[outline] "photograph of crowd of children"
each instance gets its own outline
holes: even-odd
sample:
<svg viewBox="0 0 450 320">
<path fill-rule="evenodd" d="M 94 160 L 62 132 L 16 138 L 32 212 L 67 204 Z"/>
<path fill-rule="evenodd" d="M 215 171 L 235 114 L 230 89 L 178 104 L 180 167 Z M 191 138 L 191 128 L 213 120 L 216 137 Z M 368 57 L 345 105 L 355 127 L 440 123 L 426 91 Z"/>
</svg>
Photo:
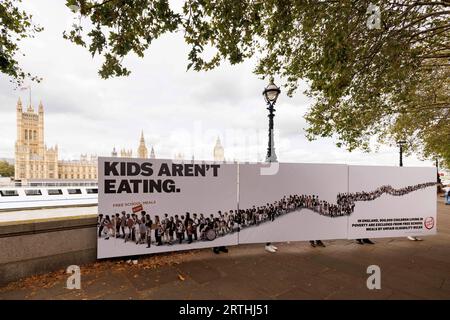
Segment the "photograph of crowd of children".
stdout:
<svg viewBox="0 0 450 320">
<path fill-rule="evenodd" d="M 281 200 L 261 206 L 253 206 L 252 208 L 226 211 L 218 211 L 217 215 L 200 213 L 190 213 L 170 215 L 166 213 L 162 216 L 156 215 L 152 218 L 146 211 L 131 214 L 124 211 L 110 215 L 98 214 L 98 237 L 108 241 L 110 237 L 123 238 L 125 243 L 146 244 L 149 249 L 153 243 L 157 246 L 187 243 L 189 244 L 195 241 L 211 241 L 219 237 L 236 232 L 244 228 L 256 226 L 262 223 L 273 221 L 278 216 L 302 209 L 308 209 L 320 214 L 331 218 L 349 215 L 353 213 L 356 201 L 372 201 L 384 194 L 389 194 L 395 196 L 402 196 L 411 192 L 431 186 L 436 183 L 424 183 L 397 189 L 387 185 L 383 186 L 371 192 L 341 193 L 337 194 L 337 204 L 331 204 L 322 200 L 316 195 L 294 195 L 284 196 Z"/>
</svg>

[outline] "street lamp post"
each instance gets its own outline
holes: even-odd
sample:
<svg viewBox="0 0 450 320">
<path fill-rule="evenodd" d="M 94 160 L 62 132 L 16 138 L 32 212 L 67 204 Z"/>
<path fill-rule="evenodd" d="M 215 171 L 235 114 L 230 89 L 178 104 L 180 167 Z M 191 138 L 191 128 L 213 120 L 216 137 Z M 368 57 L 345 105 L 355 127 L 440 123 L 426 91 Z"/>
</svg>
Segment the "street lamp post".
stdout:
<svg viewBox="0 0 450 320">
<path fill-rule="evenodd" d="M 403 140 L 399 140 L 398 142 L 397 140 L 397 144 L 399 148 L 399 166 L 402 167 L 403 167 L 403 146 L 407 144 L 407 141 Z M 420 241 L 423 239 L 421 239 L 416 236 L 407 236 L 407 240 L 408 239 L 412 241 Z"/>
<path fill-rule="evenodd" d="M 267 151 L 266 162 L 277 162 L 277 157 L 275 151 L 274 143 L 273 126 L 273 120 L 275 111 L 274 106 L 279 95 L 281 91 L 279 87 L 277 87 L 274 83 L 272 78 L 269 85 L 263 90 L 263 95 L 268 106 L 267 109 L 269 112 L 269 124 L 268 143 L 268 147 Z"/>
<path fill-rule="evenodd" d="M 438 158 L 435 158 L 435 163 L 437 175 L 437 182 L 440 186 L 441 182 L 441 179 L 439 173 L 439 163 Z"/>
<path fill-rule="evenodd" d="M 407 142 L 404 140 L 400 140 L 396 142 L 399 147 L 399 166 L 402 167 L 403 167 L 403 144 L 404 146 Z"/>
</svg>

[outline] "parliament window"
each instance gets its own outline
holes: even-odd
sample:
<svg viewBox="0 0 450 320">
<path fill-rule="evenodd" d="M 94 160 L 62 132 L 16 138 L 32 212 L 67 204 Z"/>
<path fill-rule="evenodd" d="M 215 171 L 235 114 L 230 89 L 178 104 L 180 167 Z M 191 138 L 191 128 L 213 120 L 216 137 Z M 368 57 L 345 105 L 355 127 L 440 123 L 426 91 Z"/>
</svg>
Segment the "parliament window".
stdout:
<svg viewBox="0 0 450 320">
<path fill-rule="evenodd" d="M 17 190 L 0 190 L 0 195 L 5 197 L 8 196 L 17 196 L 19 195 Z"/>
<path fill-rule="evenodd" d="M 59 195 L 63 194 L 61 189 L 49 189 L 48 191 L 48 195 Z"/>
<path fill-rule="evenodd" d="M 71 194 L 80 194 L 82 193 L 81 190 L 82 189 L 68 189 L 68 193 Z"/>
<path fill-rule="evenodd" d="M 35 196 L 42 195 L 42 194 L 41 190 L 37 189 L 32 189 L 30 190 L 25 190 L 25 194 L 28 196 Z"/>
</svg>

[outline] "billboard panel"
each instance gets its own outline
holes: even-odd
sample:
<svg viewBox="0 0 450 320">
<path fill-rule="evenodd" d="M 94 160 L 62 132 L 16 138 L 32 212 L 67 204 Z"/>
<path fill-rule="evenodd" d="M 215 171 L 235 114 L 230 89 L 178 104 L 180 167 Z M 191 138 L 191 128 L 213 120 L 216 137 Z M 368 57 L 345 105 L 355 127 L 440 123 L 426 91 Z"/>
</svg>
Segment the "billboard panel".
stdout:
<svg viewBox="0 0 450 320">
<path fill-rule="evenodd" d="M 272 163 L 272 168 L 267 168 L 268 164 L 239 164 L 239 213 L 243 216 L 239 236 L 239 243 L 248 243 L 309 240 L 340 239 L 347 237 L 347 218 L 343 208 L 338 208 L 337 203 L 338 194 L 347 192 L 347 165 L 324 164 Z"/>
<path fill-rule="evenodd" d="M 147 254 L 152 253 L 248 243 L 315 240 L 390 237 L 427 235 L 436 233 L 436 168 L 411 168 L 364 166 L 352 166 L 333 164 L 259 163 L 255 164 L 229 164 L 223 163 L 124 158 L 99 158 L 99 195 L 98 258 Z"/>
<path fill-rule="evenodd" d="M 228 245 L 236 245 L 238 240 L 237 227 L 231 221 L 237 205 L 237 165 L 201 162 L 175 162 L 171 160 L 154 159 L 112 158 L 101 157 L 99 161 L 99 203 L 98 258 L 134 255 Z"/>
<path fill-rule="evenodd" d="M 430 235 L 436 233 L 436 168 L 428 167 L 397 167 L 375 166 L 349 166 L 349 194 L 346 200 L 354 205 L 354 212 L 349 216 L 348 238 L 368 238 Z"/>
</svg>

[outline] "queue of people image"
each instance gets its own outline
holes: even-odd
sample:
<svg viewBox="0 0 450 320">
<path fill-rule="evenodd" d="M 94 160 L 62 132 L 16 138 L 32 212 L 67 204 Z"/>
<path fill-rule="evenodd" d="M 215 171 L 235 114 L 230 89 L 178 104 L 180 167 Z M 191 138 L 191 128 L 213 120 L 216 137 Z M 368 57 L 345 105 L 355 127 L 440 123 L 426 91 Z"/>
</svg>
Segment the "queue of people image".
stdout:
<svg viewBox="0 0 450 320">
<path fill-rule="evenodd" d="M 110 215 L 98 214 L 98 236 L 108 241 L 110 237 L 121 238 L 125 242 L 132 242 L 138 245 L 146 244 L 148 249 L 153 244 L 157 246 L 179 244 L 185 243 L 190 244 L 197 241 L 211 241 L 219 237 L 234 233 L 246 228 L 255 227 L 261 224 L 274 221 L 276 217 L 306 208 L 320 214 L 331 218 L 347 216 L 353 213 L 356 201 L 371 201 L 386 193 L 396 196 L 400 196 L 435 184 L 433 183 L 424 183 L 399 189 L 395 189 L 390 185 L 383 186 L 371 192 L 339 193 L 335 205 L 321 199 L 316 195 L 293 195 L 285 196 L 280 200 L 260 206 L 252 206 L 251 208 L 225 211 L 225 212 L 218 211 L 216 215 L 211 214 L 197 213 L 192 214 L 187 212 L 183 215 L 170 215 L 166 213 L 161 216 L 157 215 L 152 217 L 144 211 L 129 214 L 124 211 Z M 310 240 L 311 246 L 325 246 L 321 240 Z M 276 247 L 268 243 L 265 249 L 271 252 L 276 252 Z M 374 243 L 368 239 L 356 239 L 359 244 L 368 243 Z M 223 247 L 219 251 L 227 251 Z"/>
<path fill-rule="evenodd" d="M 369 192 L 344 193 L 339 193 L 337 197 L 337 201 L 338 205 L 344 205 L 350 202 L 361 201 L 370 201 L 374 200 L 384 194 L 388 194 L 394 196 L 402 196 L 420 189 L 436 185 L 436 182 L 428 182 L 405 187 L 404 188 L 396 189 L 389 185 L 385 185 L 380 187 L 373 191 Z"/>
<path fill-rule="evenodd" d="M 146 243 L 149 248 L 153 243 L 158 246 L 165 244 L 169 245 L 186 242 L 189 244 L 195 241 L 202 240 L 206 240 L 208 230 L 214 230 L 214 237 L 224 235 L 229 231 L 229 227 L 225 223 L 223 217 L 219 211 L 221 219 L 210 217 L 205 218 L 202 213 L 198 216 L 193 213 L 192 218 L 188 212 L 186 215 L 178 215 L 170 216 L 167 214 L 161 217 L 156 214 L 153 221 L 148 213 L 144 212 L 128 214 L 123 210 L 121 214 L 117 213 L 111 216 L 107 215 L 99 214 L 98 219 L 98 235 L 108 241 L 110 237 L 121 238 L 126 242 L 133 242 L 138 245 Z M 211 235 L 209 240 L 212 240 Z"/>
</svg>

